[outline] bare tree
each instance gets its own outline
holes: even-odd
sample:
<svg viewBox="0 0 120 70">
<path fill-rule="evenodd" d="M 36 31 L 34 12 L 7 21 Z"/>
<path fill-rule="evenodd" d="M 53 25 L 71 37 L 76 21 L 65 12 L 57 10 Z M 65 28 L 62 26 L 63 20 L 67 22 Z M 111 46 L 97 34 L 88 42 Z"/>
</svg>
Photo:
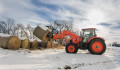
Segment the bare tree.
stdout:
<svg viewBox="0 0 120 70">
<path fill-rule="evenodd" d="M 11 33 L 14 29 L 13 30 L 15 23 L 14 25 L 14 20 L 10 18 L 7 18 L 7 21 L 1 21 L 0 24 L 0 32 L 7 34 L 5 33 L 10 34 L 11 34 Z"/>
<path fill-rule="evenodd" d="M 0 32 L 5 33 L 7 32 L 6 28 L 7 26 L 5 22 L 3 21 L 1 21 L 0 24 Z"/>
<path fill-rule="evenodd" d="M 7 18 L 7 32 L 9 35 L 11 30 L 12 32 L 12 28 L 13 28 L 15 24 L 14 25 L 14 20 L 10 18 Z"/>
<path fill-rule="evenodd" d="M 13 27 L 11 31 L 12 33 L 12 35 L 16 35 L 19 36 L 16 34 L 18 29 L 20 29 L 16 26 L 18 25 L 13 25 Z"/>
<path fill-rule="evenodd" d="M 64 30 L 68 30 L 72 32 L 73 32 L 72 29 L 72 25 L 73 21 L 69 20 L 56 20 L 50 23 L 52 24 L 50 26 L 57 30 L 59 32 L 60 32 Z M 65 45 L 66 45 L 66 39 L 70 38 L 69 37 L 65 37 L 62 39 L 57 40 L 60 44 Z"/>
<path fill-rule="evenodd" d="M 61 30 L 59 31 L 66 30 L 70 30 L 71 31 L 72 29 L 72 25 L 73 21 L 69 20 L 55 20 L 54 23 L 54 25 L 59 26 L 57 27 Z"/>
<path fill-rule="evenodd" d="M 23 24 L 17 24 L 18 30 L 17 36 L 18 35 L 19 37 L 19 33 L 21 37 L 25 37 L 29 38 L 28 35 L 28 34 L 25 30 L 25 28 Z"/>
<path fill-rule="evenodd" d="M 15 20 L 10 18 L 7 18 L 7 21 L 0 21 L 0 33 L 2 33 L 14 35 L 22 37 L 26 37 L 32 39 L 33 38 L 37 38 L 35 37 L 34 37 L 33 33 L 34 27 L 33 29 L 29 23 L 26 28 L 23 24 L 15 24 Z"/>
</svg>

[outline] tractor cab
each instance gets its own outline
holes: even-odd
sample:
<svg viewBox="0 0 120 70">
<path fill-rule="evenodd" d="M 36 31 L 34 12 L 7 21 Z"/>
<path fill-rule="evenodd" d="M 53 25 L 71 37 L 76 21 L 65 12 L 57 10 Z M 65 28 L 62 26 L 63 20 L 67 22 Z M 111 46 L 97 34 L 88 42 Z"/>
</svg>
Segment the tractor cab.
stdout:
<svg viewBox="0 0 120 70">
<path fill-rule="evenodd" d="M 96 28 L 88 28 L 86 29 L 82 29 L 83 34 L 82 32 L 82 34 L 83 42 L 87 42 L 91 37 L 95 37 L 96 35 L 96 31 L 95 33 Z"/>
</svg>

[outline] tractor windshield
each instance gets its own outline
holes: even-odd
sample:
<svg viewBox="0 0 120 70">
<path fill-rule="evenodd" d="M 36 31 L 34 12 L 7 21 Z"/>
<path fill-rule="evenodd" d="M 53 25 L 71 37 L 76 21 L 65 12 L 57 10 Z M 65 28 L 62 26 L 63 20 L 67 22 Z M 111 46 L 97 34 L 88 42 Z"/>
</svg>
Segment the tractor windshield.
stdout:
<svg viewBox="0 0 120 70">
<path fill-rule="evenodd" d="M 85 29 L 87 30 L 83 30 L 83 42 L 87 42 L 90 38 L 96 36 L 95 29 Z"/>
</svg>

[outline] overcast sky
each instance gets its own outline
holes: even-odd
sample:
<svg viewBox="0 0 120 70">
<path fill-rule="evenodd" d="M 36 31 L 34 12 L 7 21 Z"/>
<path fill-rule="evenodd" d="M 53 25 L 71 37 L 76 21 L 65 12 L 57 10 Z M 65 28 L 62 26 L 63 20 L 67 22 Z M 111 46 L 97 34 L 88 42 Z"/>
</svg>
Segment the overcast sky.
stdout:
<svg viewBox="0 0 120 70">
<path fill-rule="evenodd" d="M 14 19 L 16 23 L 22 23 L 26 25 L 27 24 L 35 25 L 38 24 L 42 24 L 46 25 L 49 24 L 49 21 L 58 20 L 73 20 L 73 24 L 74 30 L 80 30 L 83 28 L 94 27 L 98 29 L 98 35 L 102 36 L 103 37 L 108 41 L 109 39 L 109 41 L 113 40 L 113 39 L 118 41 L 120 38 L 120 0 L 0 0 L 0 20 L 2 20 L 6 18 L 10 18 Z"/>
</svg>

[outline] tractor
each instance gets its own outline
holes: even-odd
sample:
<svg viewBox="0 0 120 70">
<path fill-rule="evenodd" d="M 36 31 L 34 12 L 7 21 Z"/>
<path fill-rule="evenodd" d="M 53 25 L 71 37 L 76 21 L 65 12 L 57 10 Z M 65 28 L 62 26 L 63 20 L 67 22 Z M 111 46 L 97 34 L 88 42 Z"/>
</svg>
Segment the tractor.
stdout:
<svg viewBox="0 0 120 70">
<path fill-rule="evenodd" d="M 82 31 L 80 35 L 80 36 L 75 34 L 68 30 L 64 30 L 59 32 L 55 29 L 49 26 L 47 26 L 49 30 L 50 29 L 51 29 L 47 35 L 46 34 L 47 38 L 51 39 L 49 38 L 51 38 L 55 40 L 57 39 L 61 39 L 67 36 L 71 36 L 70 37 L 69 39 L 66 39 L 67 44 L 65 48 L 67 54 L 68 53 L 77 53 L 78 49 L 84 50 L 88 49 L 88 51 L 92 54 L 100 55 L 104 53 L 106 51 L 106 47 L 105 40 L 103 38 L 99 37 L 97 37 L 96 32 L 96 28 L 90 28 L 82 29 Z"/>
</svg>

